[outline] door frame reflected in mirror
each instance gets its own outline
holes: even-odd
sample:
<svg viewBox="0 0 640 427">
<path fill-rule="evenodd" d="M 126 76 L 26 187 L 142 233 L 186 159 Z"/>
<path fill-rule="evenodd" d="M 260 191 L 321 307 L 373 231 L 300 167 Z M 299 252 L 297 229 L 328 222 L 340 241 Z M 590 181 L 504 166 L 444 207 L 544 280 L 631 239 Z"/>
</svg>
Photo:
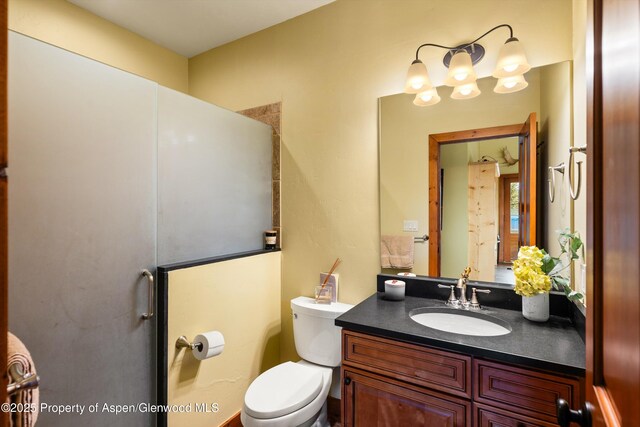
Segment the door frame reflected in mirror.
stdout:
<svg viewBox="0 0 640 427">
<path fill-rule="evenodd" d="M 429 275 L 433 277 L 441 277 L 441 220 L 440 209 L 442 197 L 440 153 L 441 145 L 489 140 L 502 138 L 519 137 L 519 156 L 520 204 L 519 239 L 518 246 L 532 245 L 536 244 L 536 150 L 536 141 L 537 129 L 536 112 L 530 114 L 526 121 L 522 123 L 434 134 L 429 135 Z"/>
</svg>

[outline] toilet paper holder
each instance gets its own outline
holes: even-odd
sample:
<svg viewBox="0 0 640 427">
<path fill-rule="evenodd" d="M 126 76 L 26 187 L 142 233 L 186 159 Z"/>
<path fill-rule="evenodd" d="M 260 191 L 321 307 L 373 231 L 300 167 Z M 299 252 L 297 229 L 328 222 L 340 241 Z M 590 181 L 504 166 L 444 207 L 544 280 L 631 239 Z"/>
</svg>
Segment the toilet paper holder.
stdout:
<svg viewBox="0 0 640 427">
<path fill-rule="evenodd" d="M 183 335 L 178 338 L 176 342 L 175 346 L 177 349 L 188 348 L 191 350 L 197 349 L 201 352 L 203 344 L 200 342 L 196 342 L 192 343 Z"/>
</svg>

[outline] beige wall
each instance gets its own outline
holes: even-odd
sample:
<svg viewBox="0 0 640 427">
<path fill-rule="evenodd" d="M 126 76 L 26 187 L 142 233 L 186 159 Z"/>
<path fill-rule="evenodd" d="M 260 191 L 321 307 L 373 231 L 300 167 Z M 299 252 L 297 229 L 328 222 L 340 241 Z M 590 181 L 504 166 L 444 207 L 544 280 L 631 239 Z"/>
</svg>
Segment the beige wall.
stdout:
<svg viewBox="0 0 640 427">
<path fill-rule="evenodd" d="M 560 247 L 557 240 L 558 236 L 557 231 L 571 228 L 572 216 L 572 205 L 568 190 L 567 173 L 563 176 L 556 172 L 556 190 L 553 204 L 548 197 L 547 166 L 556 166 L 563 162 L 567 165 L 568 157 L 568 150 L 571 145 L 573 123 L 571 119 L 571 63 L 565 62 L 544 67 L 541 77 L 541 113 L 539 121 L 539 136 L 540 142 L 544 142 L 544 150 L 543 167 L 538 170 L 544 174 L 539 181 L 544 217 L 543 222 L 546 233 L 544 240 L 541 244 L 551 254 L 557 257 L 560 253 Z"/>
<path fill-rule="evenodd" d="M 443 218 L 441 236 L 441 276 L 457 278 L 467 266 L 468 240 L 468 163 L 476 156 L 469 153 L 471 144 L 450 144 L 442 147 L 440 151 L 441 168 L 444 169 L 443 194 Z M 413 190 L 428 188 L 426 184 L 414 183 Z M 425 200 L 423 196 L 424 191 L 420 191 L 417 195 L 423 204 Z M 413 269 L 418 274 L 428 274 L 428 270 Z M 428 249 L 425 258 L 420 257 L 420 264 L 424 264 L 428 259 Z M 381 208 L 381 219 L 386 217 L 385 213 Z M 428 220 L 426 225 L 428 233 Z M 421 246 L 429 247 L 426 244 Z"/>
<path fill-rule="evenodd" d="M 164 86 L 184 92 L 188 91 L 188 62 L 187 58 L 175 53 L 76 6 L 63 0 L 9 0 L 9 29 L 29 36 L 132 73 L 157 82 Z"/>
<path fill-rule="evenodd" d="M 402 92 L 406 71 L 419 44 L 426 42 L 455 44 L 470 40 L 495 25 L 508 21 L 514 28 L 516 35 L 525 45 L 530 62 L 535 66 L 572 59 L 571 0 L 493 0 L 481 1 L 443 0 L 339 0 L 317 10 L 192 58 L 189 62 L 190 94 L 233 110 L 282 101 L 282 187 L 283 281 L 282 312 L 288 313 L 290 299 L 298 295 L 311 295 L 320 271 L 326 270 L 336 256 L 342 257 L 340 299 L 355 304 L 375 292 L 375 275 L 379 270 L 378 160 L 377 139 L 377 97 Z M 477 68 L 481 77 L 489 75 L 497 57 L 498 48 L 509 35 L 500 31 L 486 38 L 487 55 Z M 423 56 L 436 85 L 443 81 L 442 50 L 426 49 Z M 295 358 L 291 327 L 287 324 L 283 329 L 283 358 Z"/>
<path fill-rule="evenodd" d="M 380 225 L 381 234 L 402 235 L 403 218 L 419 220 L 419 230 L 416 235 L 428 234 L 428 138 L 429 134 L 520 123 L 524 123 L 531 112 L 540 112 L 539 69 L 533 69 L 526 74 L 529 85 L 526 90 L 507 95 L 494 93 L 495 78 L 478 79 L 478 85 L 482 92 L 480 96 L 467 101 L 453 100 L 449 97 L 451 89 L 446 87 L 439 88 L 443 100 L 433 107 L 417 107 L 412 104 L 413 95 L 402 94 L 384 97 L 380 101 Z M 428 244 L 415 244 L 415 260 L 413 272 L 428 275 Z M 467 214 L 466 205 L 467 171 L 466 166 L 462 172 L 464 210 L 460 210 L 463 201 L 445 200 L 445 207 L 454 207 L 456 216 L 466 223 Z M 457 243 L 462 235 L 466 236 L 466 229 L 452 241 L 442 242 L 441 251 L 456 251 Z M 458 271 L 462 263 L 458 262 L 449 263 L 443 255 L 443 272 Z M 479 159 L 479 151 L 474 147 L 473 160 Z M 514 157 L 518 157 L 517 151 L 510 151 Z M 461 247 L 466 255 L 466 242 Z M 447 224 L 452 224 L 447 213 Z"/>
<path fill-rule="evenodd" d="M 218 425 L 241 410 L 246 390 L 251 382 L 261 372 L 279 363 L 281 322 L 280 303 L 280 274 L 281 252 L 275 252 L 169 272 L 168 285 L 168 404 L 173 405 L 204 403 L 219 403 L 220 412 L 216 413 L 173 413 L 169 414 L 169 426 L 208 427 Z M 179 336 L 184 335 L 190 339 L 199 333 L 216 329 L 224 334 L 226 347 L 221 355 L 202 361 L 195 359 L 191 353 L 184 350 L 177 351 L 173 345 Z"/>
</svg>

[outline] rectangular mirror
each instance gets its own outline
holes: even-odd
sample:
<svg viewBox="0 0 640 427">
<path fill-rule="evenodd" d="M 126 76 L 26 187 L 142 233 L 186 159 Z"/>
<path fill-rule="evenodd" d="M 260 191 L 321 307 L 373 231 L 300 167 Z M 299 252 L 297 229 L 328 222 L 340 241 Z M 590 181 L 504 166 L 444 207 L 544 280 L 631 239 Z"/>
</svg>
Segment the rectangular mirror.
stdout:
<svg viewBox="0 0 640 427">
<path fill-rule="evenodd" d="M 380 200 L 381 236 L 412 236 L 416 238 L 413 250 L 413 267 L 409 269 L 381 269 L 386 273 L 409 271 L 418 275 L 457 278 L 467 265 L 472 268 L 471 279 L 512 285 L 514 281 L 511 265 L 521 245 L 534 245 L 552 251 L 559 250 L 556 231 L 574 227 L 574 223 L 582 223 L 584 218 L 576 220 L 575 215 L 585 216 L 585 211 L 574 212 L 574 202 L 570 199 L 568 174 L 548 169 L 568 162 L 569 149 L 572 145 L 572 122 L 571 61 L 531 69 L 525 76 L 529 84 L 526 89 L 510 94 L 494 93 L 495 79 L 490 77 L 477 80 L 482 95 L 468 100 L 449 99 L 450 88 L 440 87 L 442 101 L 434 106 L 420 107 L 413 105 L 414 95 L 400 94 L 379 98 Z M 430 238 L 424 242 L 419 238 L 425 235 Z M 550 187 L 552 175 L 555 187 Z M 531 135 L 523 134 L 528 128 Z"/>
</svg>

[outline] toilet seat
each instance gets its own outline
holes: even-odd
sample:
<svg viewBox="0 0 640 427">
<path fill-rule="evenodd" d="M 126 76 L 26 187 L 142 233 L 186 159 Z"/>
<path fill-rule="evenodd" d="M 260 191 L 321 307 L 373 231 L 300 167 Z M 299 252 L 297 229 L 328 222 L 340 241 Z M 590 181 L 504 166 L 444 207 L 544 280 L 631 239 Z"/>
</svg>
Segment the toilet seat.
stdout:
<svg viewBox="0 0 640 427">
<path fill-rule="evenodd" d="M 253 381 L 245 395 L 244 408 L 245 412 L 252 417 L 259 419 L 270 419 L 284 416 L 292 413 L 309 404 L 320 394 L 324 383 L 322 370 L 315 369 L 304 364 L 289 362 L 285 362 L 266 371 Z"/>
</svg>

